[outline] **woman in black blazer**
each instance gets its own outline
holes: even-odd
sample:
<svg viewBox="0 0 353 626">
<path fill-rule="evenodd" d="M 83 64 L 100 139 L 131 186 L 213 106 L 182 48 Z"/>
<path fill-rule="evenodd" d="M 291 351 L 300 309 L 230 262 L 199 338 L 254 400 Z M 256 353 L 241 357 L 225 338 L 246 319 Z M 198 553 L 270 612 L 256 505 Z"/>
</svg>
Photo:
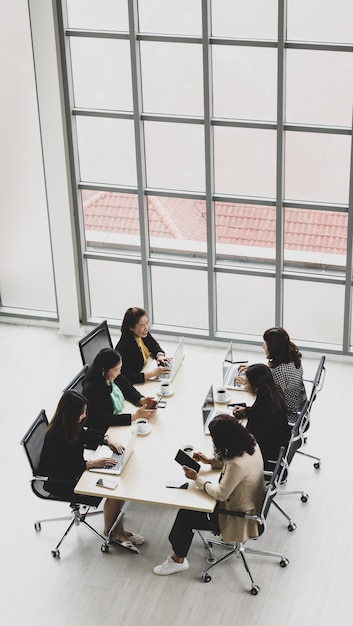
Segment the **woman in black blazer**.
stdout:
<svg viewBox="0 0 353 626">
<path fill-rule="evenodd" d="M 132 384 L 139 383 L 143 383 L 147 380 L 158 376 L 168 371 L 168 365 L 170 358 L 166 357 L 164 351 L 159 344 L 152 336 L 149 332 L 149 322 L 147 313 L 144 309 L 136 307 L 131 307 L 125 313 L 121 327 L 121 337 L 115 348 L 121 355 L 123 360 L 122 373 Z M 157 361 L 157 366 L 150 370 L 143 372 L 141 371 L 150 356 Z"/>
<path fill-rule="evenodd" d="M 244 408 L 236 406 L 233 412 L 235 416 L 240 417 L 245 416 L 247 419 L 247 429 L 252 433 L 259 445 L 264 459 L 265 469 L 271 469 L 271 465 L 268 461 L 276 461 L 280 450 L 281 446 L 287 447 L 291 433 L 291 429 L 287 420 L 287 412 L 286 405 L 283 393 L 280 387 L 275 384 L 270 370 L 266 364 L 254 364 L 249 366 L 246 370 L 245 376 L 241 376 L 241 381 L 247 391 L 256 396 L 255 401 L 252 406 Z"/>
<path fill-rule="evenodd" d="M 155 402 L 155 398 L 142 396 L 121 373 L 122 363 L 121 355 L 116 350 L 105 348 L 98 353 L 88 371 L 83 383 L 83 393 L 88 402 L 88 415 L 87 426 L 97 431 L 105 432 L 111 426 L 121 426 L 131 424 L 132 420 L 139 418 L 149 419 L 153 414 L 152 406 Z M 139 408 L 133 414 L 123 412 L 125 398 Z"/>
</svg>

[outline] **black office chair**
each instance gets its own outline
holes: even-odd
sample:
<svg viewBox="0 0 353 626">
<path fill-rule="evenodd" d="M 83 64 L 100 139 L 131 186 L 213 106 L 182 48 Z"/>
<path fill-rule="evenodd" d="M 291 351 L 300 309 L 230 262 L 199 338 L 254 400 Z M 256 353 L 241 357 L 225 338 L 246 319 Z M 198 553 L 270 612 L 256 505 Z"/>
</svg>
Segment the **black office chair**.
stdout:
<svg viewBox="0 0 353 626">
<path fill-rule="evenodd" d="M 205 583 L 211 581 L 209 570 L 234 556 L 241 557 L 243 564 L 251 582 L 251 595 L 257 595 L 261 588 L 254 581 L 245 556 L 246 553 L 279 558 L 281 567 L 286 567 L 289 563 L 288 559 L 281 554 L 252 548 L 247 546 L 245 542 L 223 542 L 221 538 L 206 536 L 205 531 L 197 530 L 209 554 L 207 561 L 211 565 L 202 571 L 202 579 Z M 251 515 L 241 512 L 223 510 L 220 508 L 219 513 L 253 520 L 258 522 L 259 536 L 265 532 L 267 516 L 274 498 L 277 492 L 280 479 L 283 469 L 283 462 L 285 451 L 284 447 L 282 447 L 270 479 L 267 485 L 263 502 L 259 515 Z M 213 551 L 213 545 L 218 545 L 229 550 L 226 554 L 217 560 L 214 556 Z"/>
<path fill-rule="evenodd" d="M 313 380 L 311 381 L 312 385 L 311 391 L 309 399 L 308 414 L 306 430 L 308 430 L 310 424 L 311 416 L 311 412 L 313 404 L 318 394 L 323 388 L 326 376 L 326 372 L 325 363 L 326 358 L 323 354 L 320 359 L 318 367 Z M 320 469 L 321 465 L 321 458 L 308 453 L 298 449 L 298 453 L 314 460 L 314 469 Z M 306 433 L 303 439 L 303 443 L 306 443 L 307 439 Z"/>
<path fill-rule="evenodd" d="M 23 446 L 30 464 L 32 473 L 31 486 L 33 491 L 36 496 L 42 499 L 69 502 L 68 500 L 59 497 L 46 490 L 46 485 L 49 479 L 45 477 L 37 475 L 37 469 L 39 465 L 40 457 L 48 424 L 47 416 L 43 409 L 39 414 L 20 442 Z M 79 503 L 74 503 L 70 503 L 71 515 L 53 518 L 37 520 L 33 526 L 38 533 L 41 529 L 41 524 L 45 522 L 51 522 L 71 520 L 69 525 L 54 549 L 51 551 L 52 557 L 60 557 L 59 547 L 73 526 L 81 524 L 87 528 L 102 542 L 101 547 L 102 552 L 108 552 L 109 548 L 109 544 L 105 537 L 97 532 L 86 520 L 86 517 L 103 513 L 100 511 L 94 511 L 90 512 L 91 505 L 83 502 Z M 66 484 L 62 481 L 61 485 Z"/>
<path fill-rule="evenodd" d="M 78 344 L 83 364 L 84 365 L 91 365 L 95 357 L 102 348 L 113 348 L 112 342 L 107 322 L 105 319 L 91 331 L 86 336 L 79 340 Z"/>
<path fill-rule="evenodd" d="M 81 394 L 83 393 L 83 382 L 89 367 L 87 363 L 77 374 L 65 388 L 64 387 L 63 393 L 67 391 L 72 390 L 76 391 Z"/>
</svg>

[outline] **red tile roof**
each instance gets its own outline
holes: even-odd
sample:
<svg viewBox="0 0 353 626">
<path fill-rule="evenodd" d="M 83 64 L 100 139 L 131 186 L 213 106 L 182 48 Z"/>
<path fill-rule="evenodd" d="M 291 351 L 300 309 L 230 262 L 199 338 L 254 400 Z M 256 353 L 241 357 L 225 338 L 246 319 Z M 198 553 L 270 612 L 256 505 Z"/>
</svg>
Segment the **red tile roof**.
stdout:
<svg viewBox="0 0 353 626">
<path fill-rule="evenodd" d="M 285 213 L 285 249 L 336 254 L 346 254 L 347 214 L 328 211 L 286 208 Z M 271 207 L 217 202 L 215 206 L 217 242 L 232 245 L 273 248 L 275 244 L 275 208 Z M 200 200 L 158 197 L 148 197 L 149 230 L 152 237 L 199 241 L 206 241 L 206 213 L 205 202 Z M 85 190 L 82 193 L 85 226 L 87 230 L 130 235 L 139 235 L 138 199 L 136 195 L 107 192 L 97 192 Z"/>
</svg>

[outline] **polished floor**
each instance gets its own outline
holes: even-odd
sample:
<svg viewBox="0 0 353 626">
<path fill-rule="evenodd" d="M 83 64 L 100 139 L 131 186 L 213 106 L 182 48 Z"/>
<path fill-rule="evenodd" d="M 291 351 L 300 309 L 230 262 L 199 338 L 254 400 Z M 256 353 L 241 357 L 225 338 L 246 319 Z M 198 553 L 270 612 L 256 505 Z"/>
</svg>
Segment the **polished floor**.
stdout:
<svg viewBox="0 0 353 626">
<path fill-rule="evenodd" d="M 261 591 L 256 598 L 249 593 L 249 583 L 240 559 L 234 559 L 215 569 L 210 583 L 202 582 L 200 574 L 206 553 L 196 536 L 189 554 L 190 570 L 176 575 L 162 578 L 152 574 L 152 567 L 162 561 L 171 552 L 167 537 L 176 511 L 163 507 L 134 504 L 126 512 L 127 525 L 148 538 L 138 556 L 119 549 L 103 554 L 95 537 L 82 527 L 74 528 L 61 547 L 61 559 L 53 559 L 51 552 L 64 528 L 64 523 L 43 524 L 40 534 L 34 530 L 34 520 L 67 513 L 66 504 L 42 502 L 32 494 L 29 483 L 30 471 L 19 440 L 42 407 L 51 417 L 62 390 L 81 367 L 77 338 L 61 336 L 53 329 L 0 323 L 0 372 L 1 378 L 0 413 L 2 436 L 1 469 L 2 482 L 1 549 L 0 553 L 2 580 L 1 609 L 2 623 L 9 626 L 106 626 L 114 624 L 135 626 L 240 624 L 270 626 L 328 626 L 332 623 L 342 625 L 351 624 L 350 576 L 353 551 L 351 529 L 353 509 L 351 493 L 353 362 L 327 359 L 327 375 L 325 385 L 314 406 L 306 450 L 322 457 L 321 470 L 315 470 L 311 461 L 298 455 L 292 464 L 287 488 L 304 488 L 311 496 L 305 505 L 298 497 L 288 496 L 281 499 L 297 525 L 296 532 L 289 532 L 284 518 L 275 510 L 270 513 L 267 531 L 255 546 L 283 552 L 291 563 L 283 570 L 275 560 L 249 556 L 249 564 Z M 225 345 L 186 345 L 187 358 L 200 363 L 207 386 L 220 367 Z M 319 356 L 304 359 L 305 374 L 308 379 L 314 374 Z M 260 350 L 247 353 L 250 361 L 265 360 Z M 93 524 L 101 531 L 101 518 L 97 516 Z"/>
</svg>

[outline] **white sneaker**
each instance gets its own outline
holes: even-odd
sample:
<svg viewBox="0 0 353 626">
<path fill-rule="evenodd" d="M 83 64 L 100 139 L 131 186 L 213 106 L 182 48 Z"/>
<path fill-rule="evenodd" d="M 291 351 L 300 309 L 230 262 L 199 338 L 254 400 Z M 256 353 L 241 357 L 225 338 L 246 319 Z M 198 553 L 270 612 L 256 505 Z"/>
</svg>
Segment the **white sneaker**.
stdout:
<svg viewBox="0 0 353 626">
<path fill-rule="evenodd" d="M 155 574 L 163 576 L 172 574 L 186 570 L 190 567 L 186 557 L 182 563 L 178 563 L 173 560 L 170 555 L 161 565 L 154 567 L 153 571 Z"/>
</svg>

